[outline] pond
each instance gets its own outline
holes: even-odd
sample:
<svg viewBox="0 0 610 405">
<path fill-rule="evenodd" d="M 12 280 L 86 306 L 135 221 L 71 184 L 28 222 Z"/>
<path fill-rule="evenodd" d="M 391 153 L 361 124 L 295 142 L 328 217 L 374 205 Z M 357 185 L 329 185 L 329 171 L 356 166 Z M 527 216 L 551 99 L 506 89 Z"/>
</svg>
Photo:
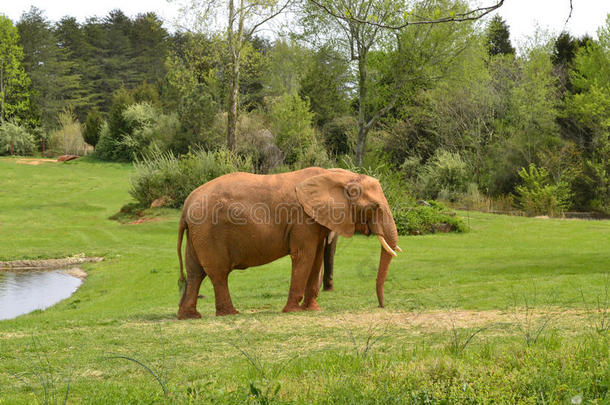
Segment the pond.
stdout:
<svg viewBox="0 0 610 405">
<path fill-rule="evenodd" d="M 45 309 L 72 295 L 83 282 L 80 278 L 67 274 L 61 270 L 47 271 L 7 272 L 0 272 L 0 320 L 9 319 L 40 309 Z"/>
</svg>

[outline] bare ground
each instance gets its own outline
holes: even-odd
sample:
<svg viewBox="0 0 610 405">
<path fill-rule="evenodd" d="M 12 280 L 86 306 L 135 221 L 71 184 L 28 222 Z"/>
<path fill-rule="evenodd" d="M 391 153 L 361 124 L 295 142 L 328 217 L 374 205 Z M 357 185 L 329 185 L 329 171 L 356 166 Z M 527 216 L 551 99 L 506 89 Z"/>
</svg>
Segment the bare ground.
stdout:
<svg viewBox="0 0 610 405">
<path fill-rule="evenodd" d="M 54 269 L 70 267 L 79 264 L 90 262 L 99 262 L 103 260 L 103 257 L 69 257 L 67 258 L 53 259 L 31 260 L 0 261 L 0 271 L 5 270 L 33 270 Z"/>
</svg>

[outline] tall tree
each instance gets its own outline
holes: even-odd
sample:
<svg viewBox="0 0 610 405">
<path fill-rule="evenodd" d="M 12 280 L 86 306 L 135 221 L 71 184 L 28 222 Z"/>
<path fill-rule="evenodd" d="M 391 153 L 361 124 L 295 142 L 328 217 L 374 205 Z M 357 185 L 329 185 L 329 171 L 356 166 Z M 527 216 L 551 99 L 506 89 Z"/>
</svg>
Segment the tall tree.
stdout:
<svg viewBox="0 0 610 405">
<path fill-rule="evenodd" d="M 486 31 L 486 36 L 488 51 L 489 55 L 493 56 L 496 55 L 502 55 L 515 54 L 515 50 L 510 40 L 510 31 L 508 26 L 500 15 L 495 15 L 488 24 Z"/>
<path fill-rule="evenodd" d="M 0 14 L 0 124 L 4 123 L 7 118 L 13 118 L 19 121 L 26 119 L 30 109 L 29 91 L 30 81 L 23 66 L 23 50 L 19 42 L 19 36 L 18 31 L 11 21 L 5 16 Z"/>
<path fill-rule="evenodd" d="M 55 126 L 58 113 L 68 105 L 76 106 L 83 103 L 80 82 L 80 75 L 71 69 L 73 64 L 68 58 L 67 51 L 59 47 L 51 25 L 40 9 L 33 7 L 23 15 L 17 25 L 24 52 L 24 66 L 32 82 L 32 104 L 40 118 L 42 126 L 48 129 Z"/>
<path fill-rule="evenodd" d="M 358 116 L 358 133 L 356 149 L 356 164 L 362 165 L 368 133 L 383 115 L 393 108 L 399 96 L 399 92 L 395 90 L 395 96 L 381 106 L 371 110 L 368 62 L 371 51 L 389 38 L 398 37 L 397 33 L 411 25 L 424 25 L 477 20 L 503 5 L 501 0 L 490 6 L 463 11 L 463 4 L 442 2 L 438 8 L 436 1 L 431 8 L 429 2 L 418 2 L 414 10 L 405 11 L 403 2 L 391 0 L 309 0 L 310 7 L 307 8 L 304 23 L 313 29 L 309 30 L 328 39 L 343 51 L 355 65 L 357 76 Z M 416 9 L 422 10 L 423 16 Z"/>
<path fill-rule="evenodd" d="M 236 146 L 236 134 L 239 100 L 240 75 L 246 47 L 250 44 L 250 40 L 258 30 L 286 9 L 291 0 L 273 0 L 262 2 L 254 0 L 184 0 L 181 4 L 182 14 L 189 23 L 190 28 L 202 33 L 206 32 L 225 33 L 227 46 L 226 50 L 228 58 L 227 77 L 229 83 L 227 99 L 227 146 L 233 150 Z M 222 18 L 226 18 L 227 24 L 223 29 L 215 23 Z"/>
</svg>

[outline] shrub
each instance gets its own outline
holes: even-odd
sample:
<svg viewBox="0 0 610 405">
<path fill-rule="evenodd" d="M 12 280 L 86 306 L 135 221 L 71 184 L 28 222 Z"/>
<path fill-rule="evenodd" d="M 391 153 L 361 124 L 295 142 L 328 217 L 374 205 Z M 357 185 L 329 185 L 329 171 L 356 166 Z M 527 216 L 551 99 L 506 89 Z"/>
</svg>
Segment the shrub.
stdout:
<svg viewBox="0 0 610 405">
<path fill-rule="evenodd" d="M 523 185 L 517 186 L 515 189 L 517 193 L 517 200 L 521 209 L 525 211 L 527 215 L 545 215 L 556 216 L 560 215 L 569 207 L 570 195 L 570 191 L 567 183 L 560 181 L 551 185 L 551 180 L 547 170 L 543 167 L 537 168 L 534 164 L 530 164 L 529 169 L 521 168 L 518 173 L 523 181 Z"/>
<path fill-rule="evenodd" d="M 429 198 L 441 198 L 451 201 L 455 200 L 461 193 L 464 193 L 469 182 L 469 176 L 467 164 L 462 159 L 459 153 L 454 153 L 439 149 L 432 158 L 425 164 L 419 177 L 419 181 L 423 189 L 423 194 Z"/>
<path fill-rule="evenodd" d="M 67 109 L 60 113 L 58 117 L 59 128 L 51 132 L 49 143 L 49 149 L 52 153 L 59 154 L 83 155 L 86 149 L 86 145 L 83 138 L 81 125 L 72 110 Z"/>
<path fill-rule="evenodd" d="M 106 160 L 131 161 L 138 157 L 145 156 L 155 150 L 167 150 L 180 129 L 180 122 L 175 114 L 164 114 L 151 104 L 147 102 L 128 105 L 122 111 L 123 132 L 117 136 L 113 135 L 110 124 L 107 128 L 101 127 L 99 144 L 95 154 L 100 158 Z"/>
<path fill-rule="evenodd" d="M 322 131 L 324 136 L 324 142 L 326 147 L 330 154 L 335 155 L 344 155 L 352 153 L 354 148 L 357 129 L 357 122 L 355 118 L 350 116 L 341 116 L 333 119 L 324 126 Z"/>
<path fill-rule="evenodd" d="M 284 154 L 275 143 L 273 134 L 265 126 L 263 115 L 254 110 L 253 112 L 240 114 L 238 120 L 237 130 L 238 134 L 237 152 L 242 156 L 250 156 L 254 164 L 254 170 L 258 173 L 268 173 L 284 163 Z"/>
<path fill-rule="evenodd" d="M 143 206 L 148 207 L 155 200 L 162 197 L 169 201 L 167 205 L 176 208 L 181 207 L 184 201 L 194 189 L 211 180 L 224 174 L 237 171 L 252 171 L 252 163 L 250 159 L 240 157 L 236 154 L 227 150 L 211 151 L 199 150 L 183 155 L 179 158 L 169 152 L 162 152 L 157 148 L 151 152 L 149 156 L 135 161 L 135 172 L 131 178 L 131 187 L 130 194 Z"/>
<path fill-rule="evenodd" d="M 100 132 L 104 121 L 98 109 L 94 107 L 88 112 L 85 123 L 83 133 L 84 140 L 90 145 L 94 147 L 97 145 L 100 136 Z"/>
<path fill-rule="evenodd" d="M 35 144 L 33 136 L 23 127 L 19 126 L 15 121 L 5 121 L 0 127 L 0 154 L 23 155 L 31 154 L 35 148 Z"/>
<path fill-rule="evenodd" d="M 435 201 L 431 201 L 428 205 L 421 205 L 410 208 L 404 208 L 393 213 L 399 235 L 418 235 L 439 232 L 466 232 L 467 228 L 462 220 L 449 213 L 444 205 Z"/>
</svg>

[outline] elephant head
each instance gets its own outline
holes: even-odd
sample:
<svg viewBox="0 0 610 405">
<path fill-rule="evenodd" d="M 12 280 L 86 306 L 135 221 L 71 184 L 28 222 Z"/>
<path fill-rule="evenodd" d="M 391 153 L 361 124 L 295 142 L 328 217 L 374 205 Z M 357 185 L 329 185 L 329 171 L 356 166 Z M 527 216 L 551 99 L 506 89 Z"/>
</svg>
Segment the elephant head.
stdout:
<svg viewBox="0 0 610 405">
<path fill-rule="evenodd" d="M 300 183 L 296 187 L 297 198 L 307 214 L 320 224 L 344 237 L 351 237 L 356 230 L 367 235 L 376 234 L 382 246 L 377 277 L 377 296 L 380 307 L 384 307 L 384 296 L 383 291 L 389 265 L 392 257 L 396 256 L 396 250 L 401 251 L 397 244 L 398 236 L 396 226 L 389 205 L 378 180 L 369 176 L 357 174 L 341 169 L 332 169 L 325 173 L 312 177 Z"/>
</svg>

